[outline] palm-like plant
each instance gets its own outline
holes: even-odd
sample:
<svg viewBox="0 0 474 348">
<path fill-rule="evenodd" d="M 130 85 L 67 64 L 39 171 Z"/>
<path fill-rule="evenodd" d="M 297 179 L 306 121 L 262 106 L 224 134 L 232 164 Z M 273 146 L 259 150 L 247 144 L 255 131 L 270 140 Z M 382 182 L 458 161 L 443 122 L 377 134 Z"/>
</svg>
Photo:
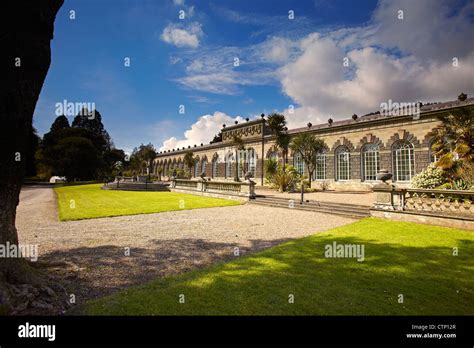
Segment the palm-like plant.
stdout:
<svg viewBox="0 0 474 348">
<path fill-rule="evenodd" d="M 187 151 L 189 152 L 186 152 L 184 157 L 183 160 L 184 164 L 189 168 L 189 172 L 191 178 L 192 177 L 192 173 L 191 170 L 194 165 L 194 156 L 192 151 Z"/>
<path fill-rule="evenodd" d="M 474 107 L 462 107 L 448 114 L 441 115 L 439 118 L 442 124 L 435 129 L 434 141 L 430 147 L 438 159 L 436 165 L 442 169 L 451 181 L 455 180 L 459 175 L 464 163 L 468 164 L 474 161 L 473 141 L 474 133 Z"/>
<path fill-rule="evenodd" d="M 325 145 L 323 141 L 319 139 L 308 133 L 302 133 L 297 136 L 293 138 L 291 144 L 290 142 L 290 147 L 295 153 L 299 153 L 307 168 L 309 176 L 309 186 L 311 189 L 311 178 L 316 167 L 317 163 L 317 154 L 323 150 Z"/>
<path fill-rule="evenodd" d="M 283 159 L 283 171 L 287 161 L 288 151 L 291 140 L 290 136 L 287 133 L 286 120 L 284 115 L 276 113 L 273 113 L 267 117 L 267 123 L 270 129 L 275 136 L 276 146 L 282 151 Z"/>
</svg>

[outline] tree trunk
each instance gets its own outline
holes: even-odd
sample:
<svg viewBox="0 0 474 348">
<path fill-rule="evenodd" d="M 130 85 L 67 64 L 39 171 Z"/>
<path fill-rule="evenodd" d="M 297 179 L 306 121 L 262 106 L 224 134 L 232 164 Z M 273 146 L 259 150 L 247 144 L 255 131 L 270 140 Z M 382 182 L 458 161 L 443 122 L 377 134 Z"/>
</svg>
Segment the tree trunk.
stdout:
<svg viewBox="0 0 474 348">
<path fill-rule="evenodd" d="M 25 169 L 25 163 L 34 110 L 51 61 L 50 41 L 53 37 L 53 33 L 55 17 L 64 0 L 24 0 L 22 1 L 7 1 L 8 5 L 2 9 L 0 20 L 6 30 L 0 33 L 0 41 L 2 48 L 0 77 L 0 115 L 1 119 L 0 134 L 0 146 L 3 154 L 0 169 L 0 245 L 18 244 L 18 237 L 15 225 L 16 209 L 19 202 L 19 196 Z M 39 278 L 25 260 L 20 258 L 0 258 L 0 306 L 8 308 L 10 299 L 6 286 L 6 282 L 34 282 Z"/>
</svg>

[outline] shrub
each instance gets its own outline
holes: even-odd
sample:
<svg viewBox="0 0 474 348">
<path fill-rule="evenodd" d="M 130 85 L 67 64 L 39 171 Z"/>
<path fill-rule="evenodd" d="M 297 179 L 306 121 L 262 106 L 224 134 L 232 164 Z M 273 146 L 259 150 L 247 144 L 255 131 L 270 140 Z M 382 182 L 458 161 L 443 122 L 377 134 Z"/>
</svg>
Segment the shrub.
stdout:
<svg viewBox="0 0 474 348">
<path fill-rule="evenodd" d="M 472 187 L 474 184 L 474 164 L 472 161 L 464 160 L 461 164 L 458 171 L 458 177 L 465 182 L 470 186 Z"/>
<path fill-rule="evenodd" d="M 272 178 L 275 174 L 278 168 L 278 162 L 277 160 L 273 158 L 269 158 L 266 162 L 265 160 L 265 171 L 266 175 L 265 177 L 268 182 L 271 182 Z"/>
<path fill-rule="evenodd" d="M 291 165 L 286 165 L 283 169 L 283 165 L 278 165 L 277 169 L 275 173 L 271 178 L 270 181 L 273 187 L 278 188 L 279 192 L 292 191 L 296 189 L 297 185 L 301 179 L 301 176 L 297 170 Z"/>
<path fill-rule="evenodd" d="M 445 179 L 443 176 L 443 171 L 437 167 L 432 163 L 424 170 L 418 174 L 413 177 L 412 182 L 412 188 L 432 189 L 437 187 L 445 183 Z"/>
<path fill-rule="evenodd" d="M 329 189 L 330 185 L 331 184 L 327 181 L 324 181 L 320 183 L 321 190 L 325 191 Z"/>
<path fill-rule="evenodd" d="M 186 171 L 183 169 L 175 168 L 177 169 L 173 169 L 176 171 L 176 178 L 179 179 L 190 179 L 191 177 L 190 173 L 187 171 Z"/>
<path fill-rule="evenodd" d="M 461 179 L 456 179 L 458 180 L 454 180 L 452 185 L 454 190 L 469 190 L 471 187 L 471 185 L 465 181 Z"/>
</svg>

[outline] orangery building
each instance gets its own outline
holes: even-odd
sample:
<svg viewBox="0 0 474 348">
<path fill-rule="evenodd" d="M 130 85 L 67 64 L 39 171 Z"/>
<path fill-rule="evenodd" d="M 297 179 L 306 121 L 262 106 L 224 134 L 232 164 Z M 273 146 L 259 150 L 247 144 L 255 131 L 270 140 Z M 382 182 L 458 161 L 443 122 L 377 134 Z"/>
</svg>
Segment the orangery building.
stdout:
<svg viewBox="0 0 474 348">
<path fill-rule="evenodd" d="M 291 137 L 307 131 L 324 141 L 325 149 L 317 155 L 317 165 L 311 179 L 313 188 L 323 183 L 327 187 L 338 190 L 369 190 L 376 182 L 376 174 L 383 168 L 393 174 L 393 181 L 402 186 L 408 186 L 413 176 L 423 170 L 436 159 L 431 150 L 434 129 L 440 125 L 439 115 L 450 112 L 459 107 L 474 106 L 474 99 L 463 96 L 454 101 L 422 105 L 418 103 L 416 112 L 393 113 L 389 112 L 378 112 L 360 116 L 354 115 L 346 120 L 336 121 L 329 120 L 323 124 L 314 125 L 310 123 L 305 127 L 287 130 Z M 220 141 L 158 152 L 153 169 L 155 174 L 160 173 L 162 179 L 169 180 L 175 169 L 184 169 L 191 172 L 193 178 L 197 178 L 203 175 L 211 180 L 234 180 L 235 160 L 239 162 L 237 175 L 243 179 L 244 171 L 239 163 L 245 163 L 246 171 L 251 173 L 253 181 L 260 185 L 265 184 L 265 161 L 272 158 L 282 162 L 282 153 L 275 145 L 275 139 L 263 115 L 259 119 L 223 126 Z M 305 165 L 300 156 L 289 150 L 287 162 L 303 174 L 308 175 Z M 245 142 L 245 150 L 237 151 L 233 143 L 234 135 L 238 136 Z M 194 165 L 189 169 L 184 163 L 184 155 L 190 151 L 194 154 Z"/>
</svg>

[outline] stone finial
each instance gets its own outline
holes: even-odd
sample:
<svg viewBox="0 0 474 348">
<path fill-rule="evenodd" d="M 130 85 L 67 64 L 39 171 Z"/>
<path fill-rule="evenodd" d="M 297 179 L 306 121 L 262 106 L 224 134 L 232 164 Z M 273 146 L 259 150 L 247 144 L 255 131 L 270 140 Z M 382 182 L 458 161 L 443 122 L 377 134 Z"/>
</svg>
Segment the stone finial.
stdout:
<svg viewBox="0 0 474 348">
<path fill-rule="evenodd" d="M 462 93 L 458 96 L 458 100 L 461 101 L 465 101 L 467 99 L 467 95 L 464 93 Z"/>
<path fill-rule="evenodd" d="M 310 122 L 307 123 L 308 128 L 311 128 L 312 127 L 312 123 Z"/>
<path fill-rule="evenodd" d="M 387 184 L 386 181 L 391 179 L 393 175 L 390 173 L 385 169 L 381 169 L 376 175 L 376 179 L 379 180 L 380 180 L 385 184 Z"/>
<path fill-rule="evenodd" d="M 331 126 L 333 122 L 333 119 L 331 118 L 329 118 L 328 121 L 329 126 Z"/>
<path fill-rule="evenodd" d="M 358 115 L 357 114 L 353 114 L 352 117 L 352 118 L 355 122 L 358 118 Z"/>
</svg>

